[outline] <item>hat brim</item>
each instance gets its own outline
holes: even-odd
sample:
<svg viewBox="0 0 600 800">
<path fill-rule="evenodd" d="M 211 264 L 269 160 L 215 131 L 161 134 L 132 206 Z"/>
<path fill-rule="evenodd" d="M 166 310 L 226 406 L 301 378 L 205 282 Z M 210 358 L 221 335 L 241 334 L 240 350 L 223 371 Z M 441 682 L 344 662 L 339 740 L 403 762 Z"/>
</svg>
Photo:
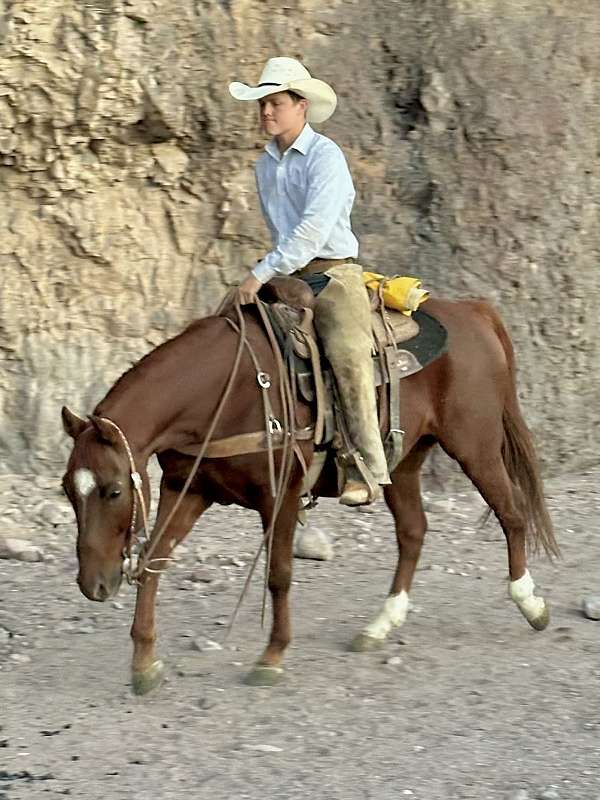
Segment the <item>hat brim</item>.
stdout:
<svg viewBox="0 0 600 800">
<path fill-rule="evenodd" d="M 236 100 L 247 101 L 255 101 L 272 94 L 287 91 L 293 91 L 308 100 L 307 121 L 319 124 L 327 120 L 334 113 L 337 103 L 337 98 L 333 89 L 326 83 L 314 78 L 295 80 L 279 85 L 274 85 L 251 87 L 240 82 L 232 82 L 229 86 L 229 92 Z"/>
</svg>

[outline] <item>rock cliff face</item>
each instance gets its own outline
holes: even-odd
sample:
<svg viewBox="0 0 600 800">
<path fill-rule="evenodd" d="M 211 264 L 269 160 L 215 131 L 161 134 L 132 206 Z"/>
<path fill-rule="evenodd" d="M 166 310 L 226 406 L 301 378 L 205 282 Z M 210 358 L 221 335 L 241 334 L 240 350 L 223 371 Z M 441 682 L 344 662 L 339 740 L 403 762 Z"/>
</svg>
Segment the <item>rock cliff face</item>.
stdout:
<svg viewBox="0 0 600 800">
<path fill-rule="evenodd" d="M 595 0 L 353 0 L 277 2 L 225 0 L 0 0 L 0 267 L 3 279 L 0 300 L 0 448 L 3 470 L 44 469 L 60 464 L 66 451 L 58 413 L 63 401 L 85 414 L 132 361 L 192 319 L 214 309 L 221 294 L 263 253 L 268 242 L 255 199 L 252 165 L 262 146 L 254 108 L 231 100 L 225 87 L 232 78 L 255 82 L 268 55 L 283 54 L 301 58 L 315 75 L 332 82 L 339 95 L 339 111 L 321 130 L 345 148 L 358 190 L 355 218 L 363 262 L 384 271 L 420 275 L 437 294 L 488 296 L 500 306 L 516 345 L 522 403 L 550 468 L 571 468 L 599 458 L 600 350 L 596 338 L 600 294 L 599 155 L 600 107 L 600 18 Z"/>
</svg>

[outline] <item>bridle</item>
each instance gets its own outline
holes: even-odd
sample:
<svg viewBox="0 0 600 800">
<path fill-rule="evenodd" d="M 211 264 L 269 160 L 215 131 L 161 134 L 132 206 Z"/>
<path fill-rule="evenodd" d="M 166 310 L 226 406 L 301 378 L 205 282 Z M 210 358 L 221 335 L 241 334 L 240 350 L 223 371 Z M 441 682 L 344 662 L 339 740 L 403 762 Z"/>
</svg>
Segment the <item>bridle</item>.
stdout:
<svg viewBox="0 0 600 800">
<path fill-rule="evenodd" d="M 137 469 L 131 448 L 126 436 L 119 426 L 112 420 L 106 417 L 99 417 L 101 421 L 108 424 L 117 432 L 124 447 L 128 458 L 130 471 L 130 478 L 132 486 L 132 512 L 125 545 L 122 553 L 123 557 L 122 571 L 129 583 L 137 583 L 139 578 L 140 553 L 137 554 L 137 559 L 134 558 L 133 551 L 134 544 L 138 544 L 140 540 L 136 532 L 136 524 L 139 506 L 142 512 L 143 528 L 143 540 L 147 541 L 149 525 L 148 520 L 148 511 L 143 491 L 143 481 L 141 475 Z M 159 570 L 148 569 L 147 564 L 142 571 L 161 571 Z M 151 559 L 155 561 L 168 561 L 171 559 Z"/>
</svg>

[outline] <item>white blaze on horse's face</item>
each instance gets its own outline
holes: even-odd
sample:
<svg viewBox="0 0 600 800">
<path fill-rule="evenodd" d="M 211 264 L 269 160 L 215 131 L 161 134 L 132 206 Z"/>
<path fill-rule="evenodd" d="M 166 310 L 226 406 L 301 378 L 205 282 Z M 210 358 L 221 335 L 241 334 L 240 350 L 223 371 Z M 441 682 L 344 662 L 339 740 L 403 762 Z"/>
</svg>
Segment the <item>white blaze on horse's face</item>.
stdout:
<svg viewBox="0 0 600 800">
<path fill-rule="evenodd" d="M 73 483 L 77 492 L 82 498 L 86 498 L 93 490 L 96 487 L 97 483 L 96 479 L 92 471 L 86 468 L 78 468 L 73 475 Z"/>
</svg>

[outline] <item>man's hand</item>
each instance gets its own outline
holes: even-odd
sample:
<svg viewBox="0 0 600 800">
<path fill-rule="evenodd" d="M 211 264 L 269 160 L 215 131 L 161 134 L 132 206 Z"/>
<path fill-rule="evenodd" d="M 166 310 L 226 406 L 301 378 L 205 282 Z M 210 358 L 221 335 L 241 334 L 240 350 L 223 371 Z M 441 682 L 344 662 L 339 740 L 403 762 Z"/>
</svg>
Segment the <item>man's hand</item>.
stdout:
<svg viewBox="0 0 600 800">
<path fill-rule="evenodd" d="M 237 289 L 237 298 L 241 305 L 249 304 L 255 302 L 256 296 L 262 284 L 251 272 L 244 280 Z"/>
</svg>

